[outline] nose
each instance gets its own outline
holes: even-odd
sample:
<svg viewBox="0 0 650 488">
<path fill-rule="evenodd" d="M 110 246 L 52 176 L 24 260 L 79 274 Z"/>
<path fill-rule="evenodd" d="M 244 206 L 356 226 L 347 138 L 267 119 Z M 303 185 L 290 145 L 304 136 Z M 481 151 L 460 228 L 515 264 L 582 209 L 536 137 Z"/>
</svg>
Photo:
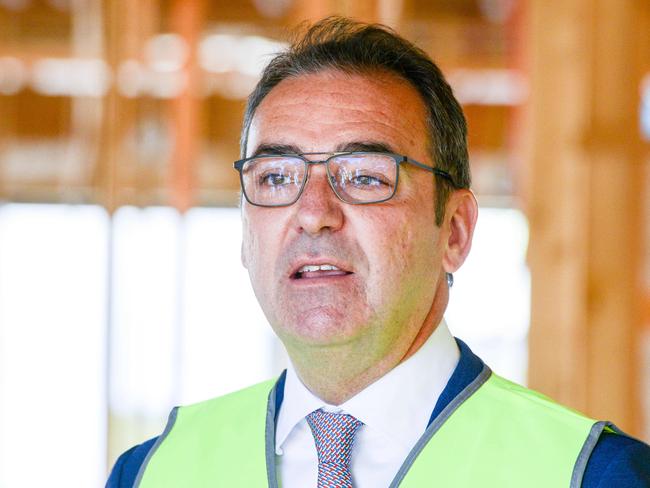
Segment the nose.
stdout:
<svg viewBox="0 0 650 488">
<path fill-rule="evenodd" d="M 310 165 L 310 173 L 302 193 L 298 201 L 294 204 L 296 223 L 299 230 L 315 236 L 326 230 L 334 232 L 341 228 L 344 221 L 343 204 L 335 194 L 328 181 L 328 175 L 324 164 Z"/>
</svg>

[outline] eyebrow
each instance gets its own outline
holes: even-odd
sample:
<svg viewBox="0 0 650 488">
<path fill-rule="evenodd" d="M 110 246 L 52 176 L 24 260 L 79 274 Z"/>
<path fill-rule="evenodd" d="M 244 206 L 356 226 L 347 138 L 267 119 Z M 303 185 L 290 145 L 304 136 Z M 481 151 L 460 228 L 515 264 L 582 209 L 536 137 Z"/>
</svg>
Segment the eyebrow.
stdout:
<svg viewBox="0 0 650 488">
<path fill-rule="evenodd" d="M 359 151 L 372 152 L 376 152 L 395 153 L 395 151 L 389 144 L 376 141 L 353 141 L 340 144 L 335 148 L 335 152 L 355 152 Z M 264 154 L 276 155 L 281 154 L 306 154 L 301 148 L 292 144 L 283 144 L 261 143 L 250 156 L 253 157 Z M 327 150 L 322 153 L 328 153 Z"/>
<path fill-rule="evenodd" d="M 250 155 L 253 157 L 264 154 L 264 155 L 271 154 L 269 155 L 290 154 L 298 154 L 302 153 L 301 149 L 297 146 L 289 144 L 283 144 L 263 143 L 258 145 L 254 152 Z"/>
<path fill-rule="evenodd" d="M 373 141 L 354 141 L 339 145 L 336 149 L 337 152 L 353 152 L 357 151 L 380 152 L 393 153 L 395 152 L 389 144 L 381 142 Z"/>
</svg>

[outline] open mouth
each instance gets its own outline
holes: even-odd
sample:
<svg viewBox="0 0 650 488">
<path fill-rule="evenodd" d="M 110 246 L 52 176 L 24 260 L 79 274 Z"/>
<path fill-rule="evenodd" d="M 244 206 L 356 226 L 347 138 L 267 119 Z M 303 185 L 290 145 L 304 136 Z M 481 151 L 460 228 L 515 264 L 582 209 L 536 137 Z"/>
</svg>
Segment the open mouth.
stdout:
<svg viewBox="0 0 650 488">
<path fill-rule="evenodd" d="M 303 265 L 291 275 L 291 279 L 309 279 L 329 277 L 340 276 L 345 276 L 353 273 L 352 272 L 342 269 L 334 265 L 327 264 L 314 265 L 311 264 L 307 265 Z"/>
</svg>

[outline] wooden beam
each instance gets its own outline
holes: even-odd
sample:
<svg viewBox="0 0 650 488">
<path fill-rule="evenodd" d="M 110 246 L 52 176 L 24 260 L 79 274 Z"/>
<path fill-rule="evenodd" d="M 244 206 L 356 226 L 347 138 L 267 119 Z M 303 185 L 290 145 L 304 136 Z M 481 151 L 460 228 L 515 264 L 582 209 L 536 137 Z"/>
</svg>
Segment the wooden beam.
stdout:
<svg viewBox="0 0 650 488">
<path fill-rule="evenodd" d="M 117 84 L 113 83 L 103 100 L 102 125 L 100 134 L 98 162 L 94 177 L 94 184 L 97 194 L 97 201 L 104 206 L 111 215 L 120 206 L 124 204 L 124 183 L 126 170 L 132 161 L 125 146 L 127 135 L 137 120 L 137 100 L 127 99 L 120 95 Z M 104 57 L 112 72 L 117 73 L 122 62 L 128 59 L 141 59 L 143 43 L 151 34 L 157 23 L 158 6 L 151 0 L 144 0 L 137 2 L 126 0 L 114 0 L 109 2 L 101 2 L 104 27 Z M 112 258 L 114 251 L 113 227 L 110 225 L 108 238 L 107 287 L 107 307 L 108 311 L 106 331 L 106 395 L 108 402 L 107 431 L 107 467 L 112 466 L 117 456 L 124 448 L 123 438 L 129 435 L 128 429 L 121 426 L 119 417 L 111 410 L 112 372 L 112 363 L 114 356 L 112 349 L 113 319 L 111 315 L 113 296 L 113 273 Z M 141 435 L 148 435 L 150 431 L 140 421 Z"/>
<path fill-rule="evenodd" d="M 171 199 L 172 205 L 182 212 L 189 210 L 194 200 L 195 180 L 195 168 L 199 152 L 200 136 L 200 116 L 201 112 L 199 103 L 200 75 L 196 57 L 198 43 L 204 17 L 205 5 L 204 0 L 174 0 L 170 16 L 173 30 L 182 36 L 188 46 L 188 58 L 183 70 L 186 82 L 183 91 L 171 102 L 171 112 L 170 121 L 174 134 L 174 147 L 172 153 L 170 176 Z"/>
<path fill-rule="evenodd" d="M 530 167 L 527 173 L 527 196 L 530 225 L 529 261 L 532 278 L 529 385 L 592 416 L 612 420 L 632 434 L 641 432 L 638 367 L 641 326 L 641 244 L 643 223 L 641 193 L 642 146 L 638 125 L 639 85 L 642 65 L 636 45 L 639 29 L 650 29 L 639 20 L 643 0 L 568 0 L 550 5 L 544 0 L 530 0 L 528 17 L 531 97 L 529 111 L 529 145 Z"/>
<path fill-rule="evenodd" d="M 95 171 L 93 186 L 97 189 L 97 200 L 112 214 L 118 205 L 117 192 L 117 170 L 120 158 L 119 153 L 124 125 L 123 114 L 120 113 L 121 103 L 116 84 L 113 83 L 103 100 L 104 104 L 99 146 L 98 162 Z M 121 47 L 122 25 L 120 19 L 123 14 L 121 2 L 114 1 L 103 4 L 104 30 L 104 43 L 105 59 L 112 72 L 116 72 L 122 57 Z"/>
</svg>

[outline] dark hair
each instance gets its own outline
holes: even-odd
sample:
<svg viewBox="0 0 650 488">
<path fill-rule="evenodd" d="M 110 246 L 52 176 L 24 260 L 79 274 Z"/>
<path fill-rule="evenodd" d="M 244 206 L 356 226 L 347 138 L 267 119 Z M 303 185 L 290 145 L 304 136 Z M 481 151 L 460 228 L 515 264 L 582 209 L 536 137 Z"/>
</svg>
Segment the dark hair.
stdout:
<svg viewBox="0 0 650 488">
<path fill-rule="evenodd" d="M 340 17 L 328 17 L 309 27 L 303 36 L 293 43 L 288 50 L 275 56 L 263 71 L 262 76 L 247 101 L 241 138 L 242 157 L 245 157 L 249 128 L 256 109 L 268 93 L 284 79 L 331 69 L 353 74 L 366 74 L 373 71 L 380 71 L 393 73 L 411 83 L 421 95 L 427 110 L 431 157 L 437 166 L 452 175 L 456 188 L 469 188 L 471 181 L 466 140 L 467 128 L 462 110 L 440 70 L 425 52 L 387 27 L 379 24 L 367 24 Z M 436 208 L 436 223 L 440 225 L 444 216 L 445 207 L 452 185 L 443 178 L 438 178 Z"/>
</svg>

